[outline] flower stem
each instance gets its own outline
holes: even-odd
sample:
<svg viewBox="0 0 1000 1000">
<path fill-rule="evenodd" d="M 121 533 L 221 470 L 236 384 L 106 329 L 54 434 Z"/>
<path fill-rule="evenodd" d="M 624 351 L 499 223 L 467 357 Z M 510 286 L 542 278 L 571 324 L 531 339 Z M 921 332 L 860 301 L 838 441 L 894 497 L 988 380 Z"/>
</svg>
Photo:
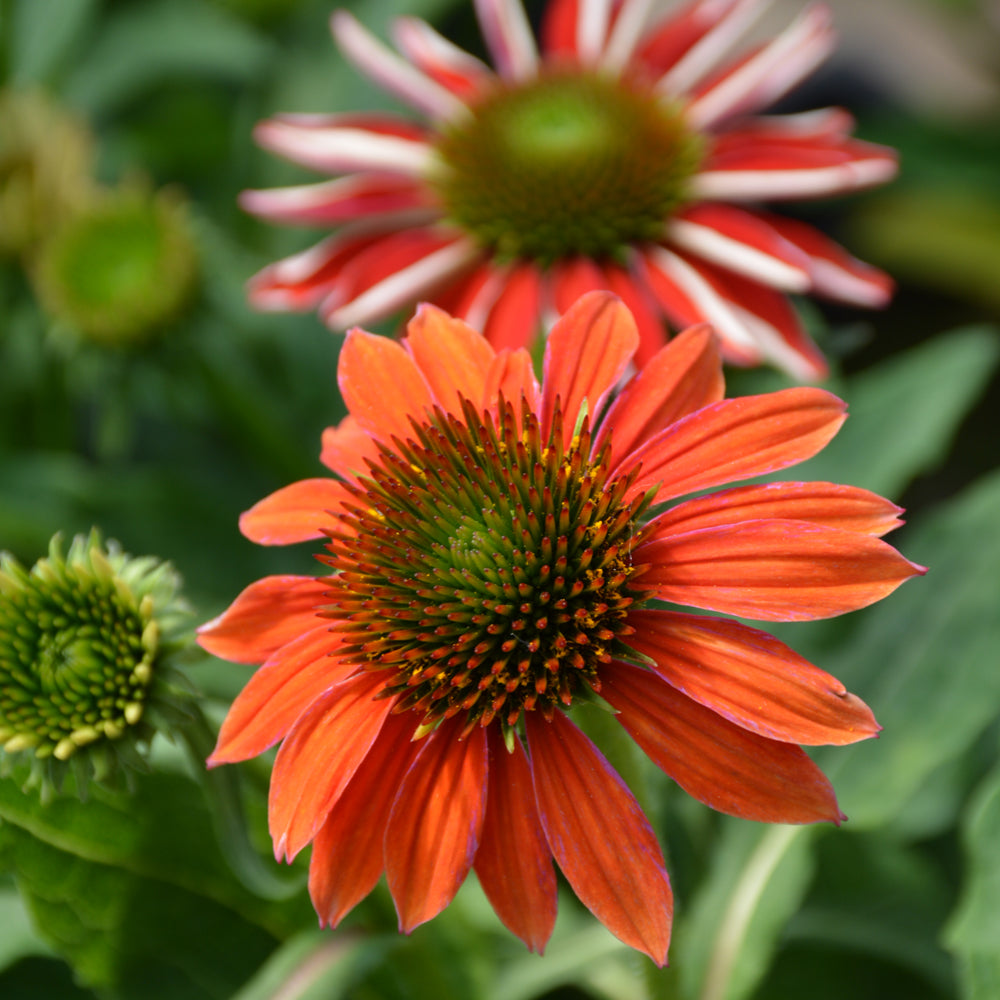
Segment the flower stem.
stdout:
<svg viewBox="0 0 1000 1000">
<path fill-rule="evenodd" d="M 249 840 L 247 824 L 242 802 L 239 770 L 233 766 L 208 770 L 204 764 L 215 743 L 215 735 L 203 712 L 198 708 L 190 724 L 184 728 L 182 735 L 187 749 L 206 791 L 206 797 L 220 844 L 230 868 L 247 889 L 264 899 L 275 900 L 287 899 L 301 891 L 304 886 L 304 876 L 283 877 L 275 873 L 271 865 L 265 862 Z"/>
<path fill-rule="evenodd" d="M 722 918 L 710 956 L 699 1000 L 725 1000 L 731 976 L 749 927 L 768 882 L 788 849 L 802 830 L 801 826 L 782 825 L 770 828 L 762 837 L 747 862 L 734 888 Z"/>
</svg>

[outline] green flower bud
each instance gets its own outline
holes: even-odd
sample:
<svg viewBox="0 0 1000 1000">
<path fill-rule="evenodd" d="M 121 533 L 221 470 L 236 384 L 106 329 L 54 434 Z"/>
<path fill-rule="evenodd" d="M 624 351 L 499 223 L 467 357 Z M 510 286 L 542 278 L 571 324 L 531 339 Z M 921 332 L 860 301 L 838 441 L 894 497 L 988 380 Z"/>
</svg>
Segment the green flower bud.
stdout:
<svg viewBox="0 0 1000 1000">
<path fill-rule="evenodd" d="M 38 92 L 5 89 L 0 92 L 0 256 L 16 256 L 33 250 L 39 241 L 92 196 L 93 140 L 86 127 Z"/>
<path fill-rule="evenodd" d="M 107 193 L 56 230 L 41 249 L 33 275 L 38 297 L 46 311 L 82 336 L 106 346 L 127 346 L 147 340 L 159 329 L 177 317 L 192 296 L 197 272 L 197 257 L 187 206 L 173 191 L 165 190 L 153 195 L 140 188 L 127 187 Z"/>
<path fill-rule="evenodd" d="M 42 784 L 43 789 L 61 789 L 67 769 L 74 768 L 80 793 L 90 780 L 113 784 L 120 775 L 145 766 L 144 754 L 154 733 L 184 725 L 193 694 L 174 662 L 186 645 L 187 607 L 178 595 L 180 580 L 171 565 L 151 557 L 131 558 L 113 540 L 104 545 L 97 531 L 76 537 L 64 557 L 58 534 L 50 543 L 49 554 L 27 571 L 8 552 L 0 555 L 0 764 L 5 772 L 11 768 L 15 755 L 31 754 L 30 784 Z"/>
</svg>

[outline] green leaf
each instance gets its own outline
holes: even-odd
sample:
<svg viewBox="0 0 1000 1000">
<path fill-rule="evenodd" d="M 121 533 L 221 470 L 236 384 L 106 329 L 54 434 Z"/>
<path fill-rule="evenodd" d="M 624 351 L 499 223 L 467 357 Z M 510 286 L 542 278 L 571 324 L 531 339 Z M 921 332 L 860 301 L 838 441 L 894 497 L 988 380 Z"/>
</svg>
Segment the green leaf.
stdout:
<svg viewBox="0 0 1000 1000">
<path fill-rule="evenodd" d="M 46 82 L 76 45 L 92 22 L 98 6 L 98 0 L 18 0 L 12 7 L 6 48 L 10 69 L 8 82 L 23 87 Z"/>
<path fill-rule="evenodd" d="M 790 920 L 784 941 L 791 945 L 813 944 L 838 951 L 846 964 L 852 964 L 861 956 L 869 956 L 890 967 L 906 969 L 949 996 L 955 991 L 953 962 L 938 942 L 940 930 L 954 897 L 950 874 L 943 872 L 931 853 L 903 843 L 882 830 L 857 835 L 842 827 L 817 838 L 817 875 L 803 908 Z"/>
<path fill-rule="evenodd" d="M 244 22 L 215 5 L 194 0 L 151 0 L 144 3 L 120 7 L 107 18 L 102 32 L 68 83 L 67 90 L 75 104 L 93 114 L 108 114 L 162 80 L 178 76 L 200 76 L 224 80 L 249 81 L 260 73 L 273 52 L 273 47 L 267 39 Z"/>
<path fill-rule="evenodd" d="M 302 894 L 286 903 L 268 902 L 248 892 L 231 873 L 215 838 L 199 787 L 179 774 L 155 773 L 139 778 L 134 796 L 118 795 L 93 787 L 86 802 L 63 796 L 43 806 L 36 795 L 23 792 L 13 779 L 0 779 L 0 817 L 4 822 L 4 860 L 16 873 L 39 933 L 91 985 L 112 988 L 138 1000 L 154 996 L 139 990 L 140 971 L 154 959 L 165 967 L 155 982 L 164 989 L 155 996 L 172 997 L 175 986 L 193 991 L 179 996 L 226 997 L 248 977 L 276 943 L 313 914 Z"/>
<path fill-rule="evenodd" d="M 358 979 L 369 969 L 382 960 L 396 938 L 363 937 L 347 932 L 309 930 L 296 935 L 279 948 L 249 982 L 231 1000 L 337 1000 L 349 997 Z"/>
<path fill-rule="evenodd" d="M 961 960 L 964 997 L 970 1000 L 985 1000 L 1000 995 L 1000 764 L 983 783 L 968 809 L 963 822 L 963 837 L 967 862 L 960 902 L 945 931 L 944 939 L 947 946 Z"/>
<path fill-rule="evenodd" d="M 28 913 L 18 892 L 12 887 L 0 886 L 0 926 L 3 930 L 0 940 L 0 970 L 4 969 L 28 955 L 45 956 L 51 953 L 50 948 L 38 937 L 33 928 Z"/>
<path fill-rule="evenodd" d="M 980 326 L 953 331 L 896 356 L 847 381 L 843 386 L 832 386 L 848 400 L 850 417 L 835 439 L 818 456 L 795 469 L 796 479 L 851 483 L 888 496 L 897 496 L 916 475 L 934 468 L 941 461 L 958 426 L 980 396 L 998 360 L 1000 341 L 994 328 Z"/>
<path fill-rule="evenodd" d="M 876 607 L 866 609 L 850 640 L 825 656 L 822 665 L 870 704 L 884 729 L 878 740 L 824 753 L 822 760 L 854 829 L 878 826 L 894 818 L 936 769 L 963 754 L 1000 712 L 1000 673 L 996 666 L 996 652 L 1000 645 L 1000 573 L 1000 473 L 995 473 L 927 517 L 906 536 L 903 548 L 910 557 L 931 567 L 926 578 L 913 580 Z"/>
<path fill-rule="evenodd" d="M 247 922 L 238 913 L 196 893 L 142 877 L 121 868 L 90 862 L 17 830 L 13 852 L 18 885 L 34 921 L 56 951 L 68 959 L 79 979 L 122 1000 L 226 1000 L 275 946 L 272 936 Z"/>
<path fill-rule="evenodd" d="M 703 1000 L 739 1000 L 750 995 L 767 970 L 785 924 L 800 905 L 814 869 L 811 839 L 816 828 L 780 825 L 764 826 L 727 818 L 706 878 L 699 889 L 686 917 L 678 927 L 675 953 L 685 957 L 680 972 L 686 995 Z"/>
</svg>

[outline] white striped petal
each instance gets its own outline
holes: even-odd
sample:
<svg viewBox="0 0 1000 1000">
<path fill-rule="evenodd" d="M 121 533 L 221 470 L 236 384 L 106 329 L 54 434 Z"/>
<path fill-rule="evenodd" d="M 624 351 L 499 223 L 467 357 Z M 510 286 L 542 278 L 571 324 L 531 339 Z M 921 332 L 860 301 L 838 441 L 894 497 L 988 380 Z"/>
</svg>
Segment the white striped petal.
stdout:
<svg viewBox="0 0 1000 1000">
<path fill-rule="evenodd" d="M 631 58 L 639 41 L 643 35 L 653 0 L 624 0 L 612 27 L 610 36 L 599 61 L 602 67 L 613 72 L 621 72 Z"/>
<path fill-rule="evenodd" d="M 731 170 L 705 171 L 694 176 L 689 183 L 692 198 L 696 200 L 745 201 L 795 199 L 833 195 L 882 183 L 894 177 L 898 168 L 894 160 L 887 157 L 873 158 L 826 167 L 780 170 Z"/>
<path fill-rule="evenodd" d="M 303 128 L 290 121 L 273 119 L 260 123 L 253 132 L 259 145 L 304 166 L 330 173 L 343 173 L 356 171 L 379 170 L 418 176 L 427 172 L 433 153 L 427 143 L 350 127 Z"/>
<path fill-rule="evenodd" d="M 393 36 L 402 53 L 407 57 L 422 64 L 437 63 L 445 70 L 456 73 L 469 79 L 494 77 L 492 69 L 479 59 L 454 44 L 421 19 L 410 17 L 399 17 L 393 23 Z"/>
<path fill-rule="evenodd" d="M 671 242 L 701 258 L 742 274 L 758 282 L 789 292 L 806 292 L 811 286 L 810 274 L 805 270 L 723 234 L 709 227 L 681 219 L 675 219 L 669 224 L 668 231 Z"/>
<path fill-rule="evenodd" d="M 645 256 L 649 265 L 657 268 L 684 292 L 696 305 L 704 320 L 712 325 L 721 338 L 729 343 L 750 360 L 758 358 L 760 353 L 756 341 L 729 303 L 693 268 L 685 261 L 664 247 L 654 246 L 647 251 Z"/>
<path fill-rule="evenodd" d="M 521 80 L 534 76 L 538 67 L 538 51 L 531 28 L 520 0 L 475 0 L 475 8 L 485 42 L 500 75 L 508 79 Z"/>
<path fill-rule="evenodd" d="M 760 317 L 732 302 L 732 308 L 745 327 L 749 330 L 761 353 L 765 359 L 800 382 L 813 382 L 826 376 L 826 370 L 818 367 L 807 358 L 792 348 L 775 328 Z"/>
<path fill-rule="evenodd" d="M 394 53 L 359 23 L 353 15 L 343 9 L 334 12 L 330 20 L 331 30 L 341 50 L 359 69 L 385 89 L 417 109 L 441 120 L 449 120 L 466 113 L 466 106 L 449 91 Z"/>
<path fill-rule="evenodd" d="M 479 254 L 477 247 L 469 240 L 462 239 L 446 245 L 385 278 L 348 302 L 338 302 L 336 291 L 321 308 L 324 320 L 331 329 L 337 330 L 376 322 L 433 290 L 441 282 L 465 269 Z"/>
<path fill-rule="evenodd" d="M 772 0 L 717 0 L 706 5 L 706 18 L 714 16 L 718 18 L 717 23 L 658 81 L 657 90 L 663 96 L 673 98 L 688 92 L 715 68 L 730 48 L 747 30 Z"/>
<path fill-rule="evenodd" d="M 708 128 L 724 117 L 735 112 L 759 108 L 770 104 L 812 71 L 833 50 L 835 39 L 830 24 L 830 14 L 826 7 L 818 5 L 809 8 L 781 34 L 736 70 L 691 103 L 686 112 L 686 117 L 691 126 L 697 129 Z"/>
<path fill-rule="evenodd" d="M 610 17 L 611 0 L 578 0 L 578 6 L 576 30 L 576 39 L 578 56 L 584 65 L 592 65 L 598 62 L 605 44 Z"/>
</svg>

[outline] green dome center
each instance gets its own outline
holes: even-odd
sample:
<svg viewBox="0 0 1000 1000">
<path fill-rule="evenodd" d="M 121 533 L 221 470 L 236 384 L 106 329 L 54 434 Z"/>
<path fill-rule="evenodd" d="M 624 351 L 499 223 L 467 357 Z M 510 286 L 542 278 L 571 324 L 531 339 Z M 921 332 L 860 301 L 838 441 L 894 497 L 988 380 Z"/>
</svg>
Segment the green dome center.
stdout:
<svg viewBox="0 0 1000 1000">
<path fill-rule="evenodd" d="M 441 167 L 433 181 L 449 218 L 491 251 L 505 258 L 531 258 L 545 264 L 566 256 L 613 257 L 630 244 L 659 238 L 666 221 L 684 199 L 686 184 L 700 162 L 700 140 L 686 129 L 677 110 L 651 93 L 619 79 L 593 73 L 565 72 L 546 76 L 515 87 L 496 89 L 472 108 L 470 114 L 445 130 L 436 147 Z"/>
</svg>

